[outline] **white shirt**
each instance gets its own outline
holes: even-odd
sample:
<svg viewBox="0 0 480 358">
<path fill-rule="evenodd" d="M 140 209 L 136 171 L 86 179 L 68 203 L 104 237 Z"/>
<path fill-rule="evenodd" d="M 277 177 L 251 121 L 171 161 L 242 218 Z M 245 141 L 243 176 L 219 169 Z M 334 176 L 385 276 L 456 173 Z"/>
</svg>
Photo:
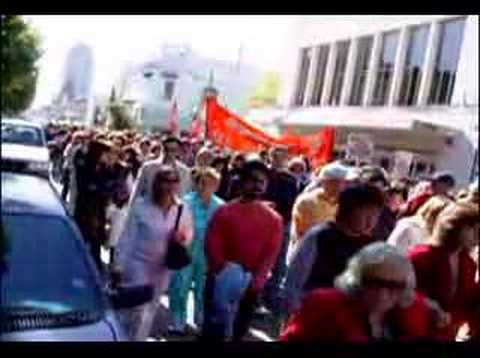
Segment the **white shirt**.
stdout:
<svg viewBox="0 0 480 358">
<path fill-rule="evenodd" d="M 409 249 L 414 246 L 420 244 L 425 243 L 429 236 L 428 230 L 422 220 L 414 216 L 400 219 L 397 223 L 394 229 L 390 235 L 387 241 L 389 244 L 396 247 L 405 254 L 407 254 Z"/>
<path fill-rule="evenodd" d="M 128 208 L 125 204 L 122 208 L 118 208 L 115 204 L 110 204 L 107 209 L 107 217 L 110 221 L 110 223 L 109 246 L 113 248 L 117 245 L 120 236 L 125 225 L 126 220 L 127 216 L 127 210 Z"/>
<path fill-rule="evenodd" d="M 168 285 L 168 269 L 165 265 L 165 260 L 169 237 L 174 228 L 178 210 L 178 203 L 172 206 L 165 215 L 159 207 L 141 197 L 132 204 L 128 213 L 126 222 L 119 239 L 117 247 L 118 263 L 123 273 L 123 277 L 125 285 L 157 284 L 159 280 L 164 282 L 162 289 L 166 289 Z M 186 246 L 190 245 L 193 235 L 193 227 L 191 211 L 187 204 L 183 204 L 183 211 L 180 220 L 178 230 L 184 237 Z"/>
</svg>

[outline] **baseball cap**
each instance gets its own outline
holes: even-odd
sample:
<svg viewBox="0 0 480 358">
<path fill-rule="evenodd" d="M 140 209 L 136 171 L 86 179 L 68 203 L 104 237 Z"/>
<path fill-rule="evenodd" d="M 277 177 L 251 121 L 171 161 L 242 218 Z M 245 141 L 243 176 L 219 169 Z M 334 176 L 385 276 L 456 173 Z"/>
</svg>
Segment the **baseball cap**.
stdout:
<svg viewBox="0 0 480 358">
<path fill-rule="evenodd" d="M 363 181 L 372 183 L 380 181 L 382 182 L 386 185 L 388 185 L 388 175 L 384 169 L 378 166 L 371 165 L 367 165 L 369 166 L 366 166 L 361 169 L 360 176 Z"/>
<path fill-rule="evenodd" d="M 358 178 L 358 173 L 356 169 L 351 167 L 346 166 L 338 162 L 334 162 L 324 166 L 321 170 L 318 177 L 319 180 L 354 180 Z"/>
<path fill-rule="evenodd" d="M 258 170 L 264 172 L 268 177 L 270 174 L 270 170 L 266 164 L 259 158 L 255 155 L 252 155 L 247 157 L 245 162 L 242 167 L 242 171 L 243 175 L 247 175 L 254 171 L 254 170 Z"/>
<path fill-rule="evenodd" d="M 455 179 L 452 173 L 444 171 L 445 172 L 438 172 L 433 175 L 431 179 L 433 182 L 442 183 L 446 183 L 452 185 L 450 186 L 455 186 Z"/>
<path fill-rule="evenodd" d="M 476 181 L 469 185 L 469 191 L 473 193 L 478 193 L 479 189 L 479 185 L 478 181 Z"/>
</svg>

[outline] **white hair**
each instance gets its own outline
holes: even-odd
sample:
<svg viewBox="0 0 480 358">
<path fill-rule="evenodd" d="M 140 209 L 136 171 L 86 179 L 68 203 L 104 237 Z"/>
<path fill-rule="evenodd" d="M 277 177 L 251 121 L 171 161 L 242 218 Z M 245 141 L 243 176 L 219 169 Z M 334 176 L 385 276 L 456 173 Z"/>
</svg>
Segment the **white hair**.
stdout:
<svg viewBox="0 0 480 358">
<path fill-rule="evenodd" d="M 368 268 L 389 261 L 394 261 L 400 264 L 407 272 L 407 286 L 401 300 L 400 305 L 407 306 L 411 303 L 415 294 L 414 290 L 416 286 L 416 279 L 413 266 L 409 259 L 399 250 L 395 247 L 386 243 L 381 242 L 377 242 L 368 245 L 363 248 L 350 259 L 346 268 L 343 273 L 338 276 L 335 280 L 334 286 L 338 289 L 350 295 L 354 295 L 363 289 L 363 279 Z"/>
</svg>

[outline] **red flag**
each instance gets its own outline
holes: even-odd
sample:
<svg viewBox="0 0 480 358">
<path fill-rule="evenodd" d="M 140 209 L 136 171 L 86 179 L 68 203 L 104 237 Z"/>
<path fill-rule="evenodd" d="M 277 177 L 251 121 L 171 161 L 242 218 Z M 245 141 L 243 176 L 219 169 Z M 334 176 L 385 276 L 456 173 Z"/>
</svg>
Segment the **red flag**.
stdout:
<svg viewBox="0 0 480 358">
<path fill-rule="evenodd" d="M 206 102 L 207 132 L 207 138 L 217 145 L 230 148 L 234 150 L 245 151 L 254 151 L 262 149 L 276 143 L 276 138 L 258 128 L 236 115 L 217 103 L 214 98 L 208 98 Z"/>
<path fill-rule="evenodd" d="M 290 154 L 299 155 L 305 155 L 309 157 L 315 167 L 325 164 L 332 159 L 335 137 L 335 129 L 331 127 L 325 127 L 315 134 L 306 135 L 302 136 L 293 134 L 289 131 L 279 137 L 275 137 L 269 134 L 219 105 L 214 98 L 208 98 L 206 106 L 207 138 L 217 145 L 240 151 L 257 151 L 278 144 L 287 146 Z"/>
<path fill-rule="evenodd" d="M 179 115 L 177 102 L 178 101 L 174 100 L 168 119 L 168 125 L 169 129 L 174 135 L 178 135 L 179 133 Z"/>
<path fill-rule="evenodd" d="M 319 132 L 315 135 L 316 139 L 313 139 L 314 144 L 311 145 L 312 150 L 310 154 L 312 161 L 313 166 L 316 167 L 323 165 L 329 162 L 333 157 L 333 153 L 335 141 L 335 129 L 332 127 L 325 127 Z"/>
</svg>

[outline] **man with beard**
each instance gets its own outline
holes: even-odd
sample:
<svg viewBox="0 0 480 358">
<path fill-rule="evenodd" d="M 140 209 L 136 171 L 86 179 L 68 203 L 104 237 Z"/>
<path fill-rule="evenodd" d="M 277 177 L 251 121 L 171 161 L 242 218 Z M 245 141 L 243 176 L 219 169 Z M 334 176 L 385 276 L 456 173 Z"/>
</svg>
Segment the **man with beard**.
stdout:
<svg viewBox="0 0 480 358">
<path fill-rule="evenodd" d="M 268 275 L 277 258 L 282 239 L 282 218 L 269 205 L 261 200 L 268 186 L 269 169 L 260 159 L 248 159 L 242 168 L 241 176 L 242 192 L 240 197 L 224 205 L 217 210 L 211 220 L 208 228 L 206 240 L 207 276 L 205 296 L 205 317 L 203 333 L 203 339 L 220 341 L 228 339 L 233 329 L 233 341 L 240 341 L 246 333 L 254 312 L 257 300 L 262 291 Z M 221 306 L 219 296 L 226 296 L 222 293 L 226 290 L 231 292 L 232 282 L 241 282 L 242 289 L 232 289 L 237 292 L 234 302 L 238 303 L 238 309 L 229 310 L 227 314 L 219 318 L 217 312 L 221 311 Z M 233 279 L 229 272 L 235 272 Z M 251 280 L 244 279 L 251 276 Z"/>
</svg>

